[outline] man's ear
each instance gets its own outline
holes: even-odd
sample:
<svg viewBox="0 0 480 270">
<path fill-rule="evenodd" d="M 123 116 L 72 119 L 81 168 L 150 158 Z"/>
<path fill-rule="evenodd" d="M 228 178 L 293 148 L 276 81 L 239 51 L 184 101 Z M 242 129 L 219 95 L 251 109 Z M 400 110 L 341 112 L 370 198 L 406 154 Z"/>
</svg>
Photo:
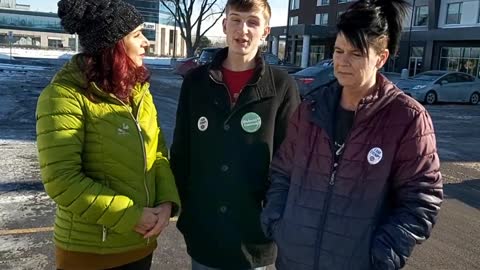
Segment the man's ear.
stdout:
<svg viewBox="0 0 480 270">
<path fill-rule="evenodd" d="M 226 25 L 227 21 L 226 20 L 228 19 L 224 18 L 222 22 L 222 26 L 224 34 L 226 34 Z"/>
<path fill-rule="evenodd" d="M 271 29 L 270 26 L 266 25 L 268 26 L 265 26 L 264 33 L 262 36 L 262 39 L 266 39 L 266 38 L 270 33 Z"/>
</svg>

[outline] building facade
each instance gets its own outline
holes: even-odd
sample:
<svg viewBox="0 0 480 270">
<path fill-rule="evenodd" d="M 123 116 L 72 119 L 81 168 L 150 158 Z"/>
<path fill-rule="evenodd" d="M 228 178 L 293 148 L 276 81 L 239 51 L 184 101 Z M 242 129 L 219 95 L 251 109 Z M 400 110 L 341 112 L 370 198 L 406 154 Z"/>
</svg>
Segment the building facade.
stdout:
<svg viewBox="0 0 480 270">
<path fill-rule="evenodd" d="M 10 46 L 28 48 L 79 50 L 77 36 L 65 33 L 60 23 L 60 20 L 56 13 L 38 12 L 24 9 L 25 5 L 17 4 L 15 0 L 0 0 L 0 46 Z M 144 33 L 150 42 L 149 55 L 169 56 L 182 57 L 186 55 L 186 48 L 185 43 L 180 35 L 180 28 L 171 23 L 166 22 L 170 18 L 166 11 L 160 9 L 158 2 L 154 5 L 151 5 L 152 1 L 129 1 L 137 7 L 144 17 L 145 21 L 145 28 Z"/>
<path fill-rule="evenodd" d="M 408 68 L 411 75 L 427 70 L 439 69 L 444 70 L 456 70 L 463 71 L 478 77 L 480 69 L 480 0 L 409 0 L 413 7 L 410 11 L 406 20 L 398 54 L 391 57 L 385 68 L 389 71 L 399 72 L 404 68 Z M 324 58 L 331 58 L 333 54 L 333 47 L 336 35 L 336 20 L 353 1 L 343 0 L 290 0 L 289 27 L 273 27 L 269 39 L 269 47 L 273 53 L 284 54 L 280 49 L 284 45 L 286 36 L 288 32 L 287 61 L 302 66 L 310 66 Z"/>
</svg>

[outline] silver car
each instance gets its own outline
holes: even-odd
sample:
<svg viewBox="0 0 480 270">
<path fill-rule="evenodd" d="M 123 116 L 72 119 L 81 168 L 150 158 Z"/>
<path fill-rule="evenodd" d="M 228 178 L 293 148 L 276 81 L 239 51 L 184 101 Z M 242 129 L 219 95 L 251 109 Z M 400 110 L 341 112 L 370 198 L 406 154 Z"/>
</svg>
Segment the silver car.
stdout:
<svg viewBox="0 0 480 270">
<path fill-rule="evenodd" d="M 467 102 L 473 104 L 478 104 L 480 97 L 480 81 L 468 74 L 460 72 L 448 71 L 426 71 L 406 80 L 400 80 L 396 85 L 408 95 L 421 102 L 428 104 L 433 104 L 437 102 Z"/>
</svg>

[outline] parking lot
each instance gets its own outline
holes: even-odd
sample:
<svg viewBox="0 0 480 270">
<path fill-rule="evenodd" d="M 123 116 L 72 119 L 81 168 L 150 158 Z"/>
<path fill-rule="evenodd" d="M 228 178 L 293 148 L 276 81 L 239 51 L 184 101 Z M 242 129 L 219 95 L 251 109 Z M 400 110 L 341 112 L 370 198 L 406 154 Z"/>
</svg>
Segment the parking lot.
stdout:
<svg viewBox="0 0 480 270">
<path fill-rule="evenodd" d="M 45 86 L 56 71 L 57 67 L 37 68 L 14 70 L 8 67 L 0 69 L 0 239 L 0 270 L 19 269 L 54 269 L 54 259 L 51 228 L 54 214 L 54 205 L 44 192 L 40 181 L 35 142 L 35 120 L 34 115 L 36 100 L 41 90 Z M 440 104 L 427 107 L 434 121 L 445 186 L 446 198 L 431 239 L 423 245 L 417 247 L 406 269 L 433 270 L 478 269 L 480 262 L 480 198 L 480 105 Z M 172 74 L 169 69 L 159 68 L 153 70 L 151 90 L 154 96 L 161 124 L 166 136 L 167 142 L 171 143 L 177 101 L 181 80 L 180 76 Z M 153 269 L 180 270 L 189 269 L 190 262 L 185 250 L 185 245 L 181 236 L 176 229 L 174 220 L 166 231 L 159 237 L 159 246 L 155 252 Z"/>
</svg>

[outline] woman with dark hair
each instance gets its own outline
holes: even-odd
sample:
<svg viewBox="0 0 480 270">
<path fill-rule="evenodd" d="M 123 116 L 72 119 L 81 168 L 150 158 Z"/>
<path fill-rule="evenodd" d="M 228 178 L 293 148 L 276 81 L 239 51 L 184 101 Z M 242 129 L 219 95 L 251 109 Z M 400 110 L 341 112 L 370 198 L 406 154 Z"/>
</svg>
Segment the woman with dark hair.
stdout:
<svg viewBox="0 0 480 270">
<path fill-rule="evenodd" d="M 167 149 L 157 122 L 157 113 L 149 89 L 149 73 L 143 64 L 143 57 L 149 43 L 142 33 L 143 17 L 133 6 L 119 0 L 61 0 L 58 4 L 58 14 L 65 31 L 78 34 L 83 52 L 73 57 L 56 75 L 40 95 L 37 106 L 37 141 L 42 179 L 46 192 L 57 204 L 54 232 L 57 269 L 150 269 L 152 254 L 157 245 L 156 238 L 167 225 L 171 216 L 177 213 L 179 206 L 179 198 L 167 157 Z"/>
<path fill-rule="evenodd" d="M 435 222 L 443 196 L 440 166 L 432 121 L 424 107 L 405 94 L 378 72 L 390 55 L 396 52 L 402 29 L 402 22 L 408 6 L 404 0 L 361 0 L 354 3 L 339 19 L 333 59 L 336 81 L 311 94 L 300 106 L 291 119 L 286 139 L 273 159 L 271 169 L 271 185 L 266 197 L 266 205 L 262 215 L 262 222 L 265 232 L 275 240 L 278 246 L 277 269 L 315 270 L 326 269 L 399 269 L 404 266 L 415 245 L 428 238 Z"/>
</svg>

